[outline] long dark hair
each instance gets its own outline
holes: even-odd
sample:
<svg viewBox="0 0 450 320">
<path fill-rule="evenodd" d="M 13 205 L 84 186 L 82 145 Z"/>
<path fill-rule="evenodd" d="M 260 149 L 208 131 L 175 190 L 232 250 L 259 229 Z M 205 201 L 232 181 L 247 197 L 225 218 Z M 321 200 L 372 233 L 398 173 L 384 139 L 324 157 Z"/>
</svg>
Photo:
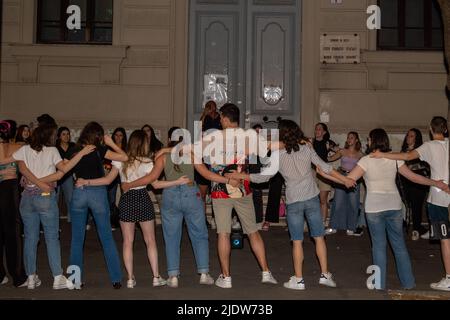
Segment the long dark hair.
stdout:
<svg viewBox="0 0 450 320">
<path fill-rule="evenodd" d="M 103 144 L 104 138 L 104 130 L 102 126 L 98 123 L 96 122 L 89 122 L 83 129 L 77 142 L 78 146 L 93 145 L 97 146 L 95 147 L 99 147 Z"/>
<path fill-rule="evenodd" d="M 53 146 L 54 142 L 54 137 L 57 127 L 56 125 L 52 124 L 43 124 L 39 126 L 33 131 L 31 138 L 30 147 L 34 150 L 38 152 L 42 151 L 43 147 L 48 147 Z"/>
<path fill-rule="evenodd" d="M 65 131 L 69 132 L 70 135 L 70 132 L 69 128 L 65 127 L 60 127 L 59 129 L 58 127 L 57 136 L 56 145 L 59 146 L 60 146 L 61 142 L 61 136 L 64 131 Z M 69 142 L 70 144 L 70 141 Z"/>
<path fill-rule="evenodd" d="M 15 137 L 16 133 L 17 123 L 13 120 L 5 120 L 0 122 L 0 139 L 4 142 L 9 142 Z"/>
<path fill-rule="evenodd" d="M 385 130 L 381 128 L 378 128 L 373 130 L 369 133 L 370 143 L 367 153 L 371 153 L 377 150 L 381 151 L 382 152 L 391 152 L 390 143 L 389 138 Z"/>
<path fill-rule="evenodd" d="M 21 125 L 17 128 L 17 132 L 15 138 L 15 142 L 22 142 L 27 144 L 30 143 L 31 137 L 31 133 L 30 136 L 26 139 L 23 138 L 23 133 L 26 127 L 27 128 L 30 130 L 30 129 L 28 125 Z"/>
<path fill-rule="evenodd" d="M 174 147 L 182 141 L 183 140 L 182 136 L 178 141 L 175 141 L 171 140 L 172 134 L 177 130 L 182 128 L 178 127 L 171 127 L 168 132 L 168 140 L 169 138 L 168 146 L 169 148 L 173 148 Z"/>
<path fill-rule="evenodd" d="M 409 130 L 405 136 L 402 146 L 401 151 L 403 152 L 407 152 L 408 150 L 407 137 L 409 132 L 411 132 L 411 131 L 415 133 L 415 140 L 413 149 L 417 149 L 419 147 L 423 144 L 423 139 L 422 134 L 419 129 L 415 128 L 413 128 Z"/>
<path fill-rule="evenodd" d="M 164 147 L 163 143 L 157 138 L 153 128 L 150 125 L 146 124 L 140 129 L 143 130 L 146 128 L 149 128 L 151 133 L 150 136 L 150 150 L 149 150 L 151 154 L 155 154 L 156 153 Z"/>
<path fill-rule="evenodd" d="M 113 131 L 112 138 L 115 143 L 124 151 L 126 152 L 127 150 L 127 135 L 125 129 L 121 127 L 118 127 Z M 114 139 L 114 137 L 117 132 L 118 132 L 122 133 L 123 137 L 121 145 L 118 145 Z"/>
<path fill-rule="evenodd" d="M 291 120 L 286 120 L 284 119 L 279 121 L 279 125 L 278 127 L 280 131 L 280 141 L 284 143 L 286 151 L 289 155 L 292 151 L 296 152 L 300 150 L 299 144 L 304 144 L 305 137 L 303 132 L 300 128 L 295 122 Z"/>
<path fill-rule="evenodd" d="M 317 123 L 315 127 L 318 127 L 316 126 L 320 125 L 326 133 L 324 134 L 323 139 L 324 142 L 328 142 L 329 141 L 331 137 L 328 126 L 324 123 L 320 122 L 318 123 Z"/>
</svg>

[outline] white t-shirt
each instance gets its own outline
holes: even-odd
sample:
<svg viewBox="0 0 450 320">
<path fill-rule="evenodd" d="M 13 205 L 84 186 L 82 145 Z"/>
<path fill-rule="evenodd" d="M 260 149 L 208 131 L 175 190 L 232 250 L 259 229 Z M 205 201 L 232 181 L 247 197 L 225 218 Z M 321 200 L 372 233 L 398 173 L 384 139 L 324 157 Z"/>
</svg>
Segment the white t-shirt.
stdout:
<svg viewBox="0 0 450 320">
<path fill-rule="evenodd" d="M 430 165 L 431 171 L 431 179 L 438 180 L 444 180 L 447 184 L 449 181 L 449 143 L 447 138 L 445 141 L 441 141 L 435 140 L 426 142 L 416 150 L 420 156 L 420 160 L 425 161 Z M 450 205 L 450 195 L 435 187 L 431 187 L 427 202 L 438 206 L 447 207 Z"/>
<path fill-rule="evenodd" d="M 396 161 L 392 160 L 370 158 L 370 156 L 365 156 L 358 161 L 358 166 L 362 168 L 365 172 L 363 176 L 366 184 L 367 190 L 365 205 L 365 211 L 368 213 L 373 213 L 392 210 L 402 210 L 402 203 L 400 195 L 395 182 L 397 171 Z M 399 168 L 404 165 L 404 161 L 397 161 Z"/>
<path fill-rule="evenodd" d="M 38 152 L 32 149 L 29 145 L 25 145 L 18 150 L 13 154 L 13 158 L 18 161 L 23 161 L 29 170 L 39 179 L 47 176 L 52 174 L 56 172 L 56 165 L 62 161 L 62 159 L 56 147 L 43 147 L 42 151 Z"/>
<path fill-rule="evenodd" d="M 127 173 L 126 177 L 122 170 L 123 166 L 123 162 L 112 161 L 112 165 L 118 169 L 121 178 L 121 182 L 132 182 L 141 178 L 145 176 L 151 172 L 153 168 L 153 162 L 148 158 L 143 158 L 142 161 L 137 161 L 131 166 L 127 168 Z M 147 188 L 143 185 L 142 187 L 132 188 L 133 190 L 137 190 Z"/>
</svg>

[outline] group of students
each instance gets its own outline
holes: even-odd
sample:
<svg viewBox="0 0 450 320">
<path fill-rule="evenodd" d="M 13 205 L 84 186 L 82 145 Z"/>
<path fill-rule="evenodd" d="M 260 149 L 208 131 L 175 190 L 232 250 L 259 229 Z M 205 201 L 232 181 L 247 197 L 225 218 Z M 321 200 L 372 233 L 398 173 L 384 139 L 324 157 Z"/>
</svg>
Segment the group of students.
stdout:
<svg viewBox="0 0 450 320">
<path fill-rule="evenodd" d="M 29 144 L 21 145 L 11 143 L 11 127 L 0 130 L 2 143 L 0 149 L 1 201 L 2 233 L 11 232 L 6 226 L 16 225 L 7 216 L 20 212 L 24 226 L 25 241 L 23 258 L 25 263 L 25 272 L 19 271 L 17 258 L 7 251 L 20 243 L 17 234 L 5 244 L 9 271 L 16 286 L 26 286 L 31 290 L 41 284 L 36 272 L 36 254 L 39 235 L 39 223 L 43 225 L 48 255 L 56 289 L 76 287 L 62 275 L 58 230 L 59 217 L 54 183 L 70 173 L 76 179 L 69 207 L 72 231 L 70 264 L 80 267 L 83 276 L 83 249 L 88 212 L 92 213 L 103 249 L 112 285 L 116 290 L 121 287 L 122 274 L 120 260 L 112 234 L 107 186 L 120 176 L 123 193 L 119 201 L 120 223 L 123 235 L 123 259 L 127 273 L 127 287 L 132 288 L 137 284 L 133 269 L 133 245 L 136 222 L 141 226 L 153 275 L 153 286 L 178 287 L 180 274 L 180 244 L 184 220 L 192 243 L 200 284 L 232 288 L 230 267 L 232 210 L 236 212 L 260 267 L 262 283 L 278 284 L 269 269 L 263 240 L 258 230 L 250 184 L 269 181 L 277 172 L 263 167 L 259 173 L 248 173 L 248 153 L 243 157 L 235 155 L 230 164 L 224 161 L 218 163 L 204 159 L 208 166 L 198 161 L 179 163 L 174 160 L 174 155 L 182 155 L 188 151 L 179 147 L 180 140 L 171 141 L 174 128 L 170 129 L 168 147 L 151 153 L 149 137 L 143 130 L 136 130 L 131 135 L 125 152 L 106 134 L 99 123 L 91 122 L 83 129 L 76 145 L 68 149 L 64 160 L 55 147 L 56 124 L 44 123 L 33 131 Z M 316 166 L 317 174 L 351 190 L 355 188 L 359 179 L 364 178 L 367 189 L 365 211 L 371 238 L 374 264 L 379 266 L 381 271 L 381 289 L 386 289 L 386 251 L 388 238 L 394 252 L 398 274 L 403 288 L 408 289 L 415 287 L 415 280 L 404 238 L 401 199 L 395 182 L 397 173 L 414 182 L 431 187 L 428 206 L 431 223 L 443 223 L 448 226 L 448 208 L 450 201 L 448 182 L 448 130 L 445 118 L 435 117 L 429 126 L 434 139 L 411 152 L 396 154 L 391 152 L 388 134 L 381 128 L 370 132 L 368 142 L 369 154 L 358 159 L 357 135 L 347 141 L 349 147 L 339 152 L 346 172 L 339 172 L 319 156 L 314 142 L 309 141 L 295 122 L 288 120 L 279 120 L 279 140 L 269 143 L 270 159 L 278 159 L 278 172 L 285 179 L 288 229 L 293 245 L 292 254 L 294 274 L 283 286 L 289 289 L 304 290 L 303 265 L 304 224 L 306 219 L 309 229 L 309 236 L 314 239 L 321 270 L 319 284 L 336 288 L 336 282 L 328 267 L 324 220 L 321 210 L 321 196 L 312 166 Z M 204 178 L 211 181 L 211 195 L 218 235 L 218 252 L 221 274 L 215 281 L 209 273 L 209 242 L 204 203 L 194 175 L 195 170 Z M 153 204 L 145 187 L 151 184 L 154 188 L 163 189 L 161 215 L 169 279 L 162 278 L 159 272 L 156 242 Z M 220 110 L 220 126 L 227 132 L 239 132 L 240 115 L 239 108 L 233 104 L 226 104 Z M 450 291 L 450 239 L 441 239 L 441 247 L 446 275 L 440 282 L 430 285 L 434 289 Z M 413 173 L 403 161 L 419 158 L 430 165 L 432 179 Z M 18 187 L 15 162 L 24 178 L 20 210 L 8 212 L 3 208 L 14 206 Z M 112 161 L 112 169 L 106 175 L 103 166 L 105 158 Z M 16 195 L 3 199 L 3 191 Z M 166 180 L 159 180 L 163 173 Z"/>
<path fill-rule="evenodd" d="M 347 189 L 319 175 L 317 179 L 320 192 L 321 208 L 327 235 L 333 234 L 340 230 L 346 231 L 348 236 L 361 236 L 366 225 L 364 206 L 361 205 L 361 187 L 365 182 L 361 179 L 355 188 Z M 333 163 L 340 159 L 338 169 L 341 174 L 348 175 L 355 168 L 359 160 L 371 151 L 368 145 L 363 154 L 362 144 L 358 133 L 353 131 L 348 133 L 344 148 L 340 148 L 331 140 L 327 125 L 319 122 L 315 128 L 315 137 L 312 141 L 315 150 L 325 162 Z M 401 176 L 397 181 L 403 204 L 404 215 L 408 226 L 412 224 L 411 240 L 416 241 L 420 239 L 429 239 L 430 235 L 428 230 L 422 225 L 425 200 L 428 193 L 429 188 L 411 181 Z M 415 150 L 423 145 L 422 133 L 416 128 L 412 128 L 406 134 L 401 147 L 401 152 L 409 152 Z M 415 173 L 430 178 L 430 167 L 428 163 L 418 158 L 406 161 L 406 165 Z M 330 197 L 330 192 L 334 187 L 334 196 Z M 327 203 L 332 199 L 331 206 Z M 330 214 L 327 213 L 330 206 Z"/>
</svg>

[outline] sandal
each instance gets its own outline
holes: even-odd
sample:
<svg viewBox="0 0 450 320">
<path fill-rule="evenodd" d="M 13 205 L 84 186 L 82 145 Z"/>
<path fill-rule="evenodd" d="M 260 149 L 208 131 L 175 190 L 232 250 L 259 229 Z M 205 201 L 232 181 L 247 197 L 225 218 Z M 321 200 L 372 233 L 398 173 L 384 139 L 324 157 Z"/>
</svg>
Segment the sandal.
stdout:
<svg viewBox="0 0 450 320">
<path fill-rule="evenodd" d="M 266 222 L 268 221 L 264 222 L 261 229 L 264 231 L 269 231 L 270 226 L 270 222 Z"/>
</svg>

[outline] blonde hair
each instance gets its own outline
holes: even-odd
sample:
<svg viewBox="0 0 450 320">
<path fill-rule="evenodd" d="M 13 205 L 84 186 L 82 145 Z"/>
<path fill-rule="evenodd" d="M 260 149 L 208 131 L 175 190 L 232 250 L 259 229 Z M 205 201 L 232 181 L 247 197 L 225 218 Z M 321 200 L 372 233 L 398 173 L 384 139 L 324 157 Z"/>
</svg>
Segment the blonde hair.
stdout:
<svg viewBox="0 0 450 320">
<path fill-rule="evenodd" d="M 148 148 L 149 144 L 147 134 L 142 130 L 135 130 L 131 135 L 128 143 L 128 147 L 127 151 L 128 159 L 127 161 L 123 163 L 122 172 L 128 180 L 127 170 L 134 165 L 137 160 L 140 163 L 149 163 L 152 161 L 149 157 L 149 152 Z"/>
</svg>

